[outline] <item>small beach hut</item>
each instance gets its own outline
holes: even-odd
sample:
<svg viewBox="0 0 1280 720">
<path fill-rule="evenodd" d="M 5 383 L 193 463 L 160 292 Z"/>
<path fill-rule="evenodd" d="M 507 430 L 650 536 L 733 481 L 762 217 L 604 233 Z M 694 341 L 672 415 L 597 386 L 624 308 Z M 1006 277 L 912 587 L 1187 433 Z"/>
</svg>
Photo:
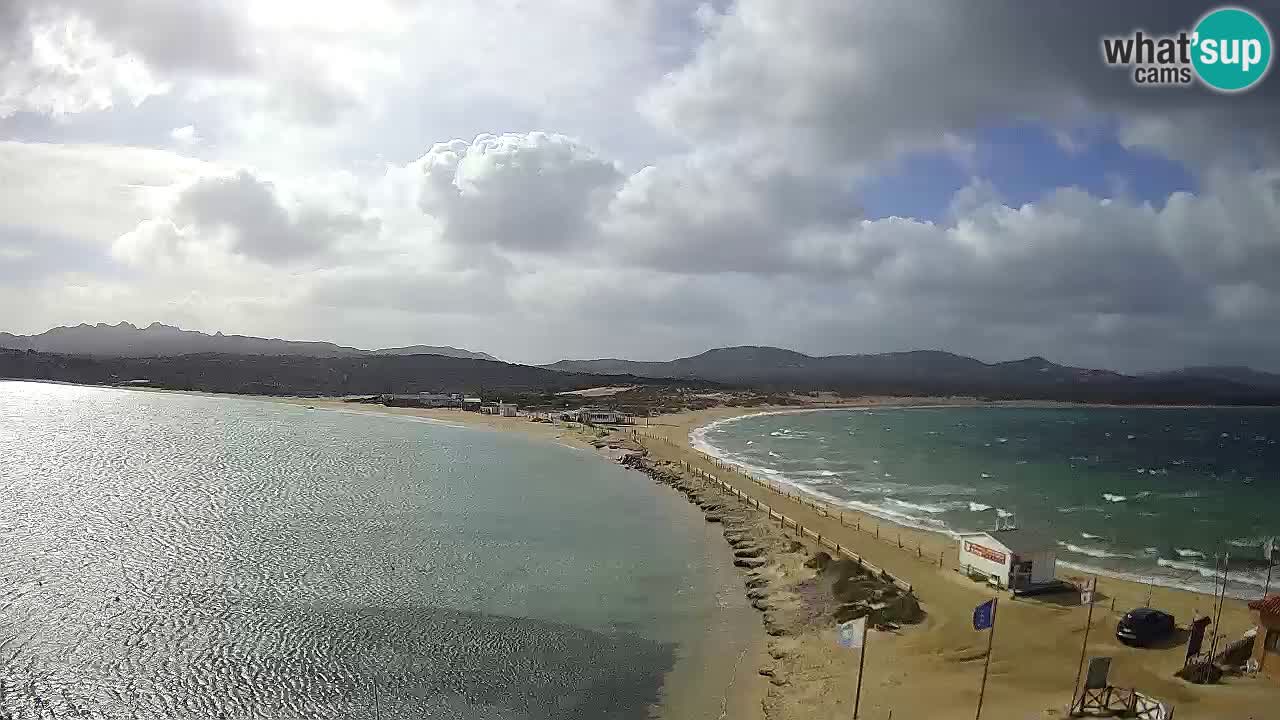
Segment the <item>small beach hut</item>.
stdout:
<svg viewBox="0 0 1280 720">
<path fill-rule="evenodd" d="M 987 532 L 967 533 L 959 535 L 959 565 L 967 574 L 988 576 L 993 584 L 1016 592 L 1054 583 L 1056 570 L 1056 544 L 1051 538 L 1032 531 L 1020 529 L 1008 529 Z"/>
<path fill-rule="evenodd" d="M 1256 618 L 1256 631 L 1252 657 L 1261 673 L 1274 680 L 1280 681 L 1280 594 L 1271 594 L 1264 598 L 1249 603 L 1249 608 L 1254 611 Z"/>
</svg>

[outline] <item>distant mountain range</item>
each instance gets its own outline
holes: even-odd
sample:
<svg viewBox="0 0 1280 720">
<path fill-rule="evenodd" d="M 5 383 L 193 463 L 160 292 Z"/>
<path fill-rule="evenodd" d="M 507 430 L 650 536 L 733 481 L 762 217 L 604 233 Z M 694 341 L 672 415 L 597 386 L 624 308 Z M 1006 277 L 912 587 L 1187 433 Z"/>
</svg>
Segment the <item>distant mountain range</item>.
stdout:
<svg viewBox="0 0 1280 720">
<path fill-rule="evenodd" d="M 361 355 L 406 355 L 429 354 L 449 357 L 496 361 L 492 355 L 445 346 L 417 345 L 368 351 L 324 342 L 309 342 L 216 333 L 212 335 L 157 323 L 141 328 L 125 321 L 115 325 L 102 324 L 55 328 L 36 335 L 16 335 L 0 331 L 0 348 L 101 357 L 144 357 L 177 356 L 198 353 L 216 353 L 236 355 L 296 355 L 314 357 L 331 357 Z"/>
<path fill-rule="evenodd" d="M 1148 373 L 1144 377 L 1156 379 L 1169 379 L 1192 378 L 1222 380 L 1260 388 L 1280 388 L 1280 374 L 1258 371 L 1248 367 L 1240 366 L 1197 366 L 1171 371 L 1152 373 Z"/>
<path fill-rule="evenodd" d="M 825 389 L 863 394 L 915 395 L 975 395 L 1000 399 L 1021 398 L 1127 402 L 1241 403 L 1280 400 L 1280 376 L 1244 368 L 1194 368 L 1137 376 L 1126 375 L 1108 370 L 1079 368 L 1056 364 L 1039 357 L 990 364 L 944 351 L 917 351 L 856 355 L 813 356 L 768 346 L 742 346 L 709 350 L 698 355 L 662 362 L 640 362 L 615 359 L 564 360 L 542 367 L 574 373 L 625 374 L 651 378 L 695 378 L 727 384 L 790 389 Z"/>
<path fill-rule="evenodd" d="M 846 395 L 971 396 L 993 399 L 1033 399 L 1123 403 L 1280 404 L 1280 375 L 1234 366 L 1205 366 L 1138 375 L 1060 365 L 1041 357 L 993 363 L 935 350 L 851 355 L 814 356 L 775 347 L 745 346 L 712 349 L 697 355 L 660 363 L 616 359 L 566 360 L 539 367 L 503 363 L 486 354 L 446 347 L 423 345 L 367 350 L 333 344 L 195 332 L 155 323 L 143 328 L 123 323 L 59 327 L 31 337 L 0 333 L 0 376 L 114 384 L 142 378 L 164 387 L 270 394 L 351 394 L 494 388 L 542 391 L 577 389 L 595 385 L 640 383 L 743 387 L 782 392 L 828 390 Z"/>
<path fill-rule="evenodd" d="M 627 376 L 619 377 L 566 373 L 497 361 L 448 357 L 434 354 L 338 355 L 323 357 L 300 355 L 256 355 L 200 353 L 163 357 L 98 357 L 0 349 L 0 378 L 44 380 L 101 385 L 135 384 L 172 389 L 245 394 L 335 396 L 442 391 L 478 393 L 488 397 L 495 393 L 540 395 L 601 385 L 663 384 L 663 381 Z"/>
</svg>

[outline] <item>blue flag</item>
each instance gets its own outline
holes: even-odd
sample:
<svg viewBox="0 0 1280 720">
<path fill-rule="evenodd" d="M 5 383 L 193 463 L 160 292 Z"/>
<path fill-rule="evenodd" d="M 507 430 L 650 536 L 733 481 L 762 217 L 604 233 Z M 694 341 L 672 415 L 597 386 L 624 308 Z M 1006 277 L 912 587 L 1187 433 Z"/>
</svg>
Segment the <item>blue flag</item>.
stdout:
<svg viewBox="0 0 1280 720">
<path fill-rule="evenodd" d="M 995 600 L 992 599 L 976 607 L 973 613 L 973 625 L 975 630 L 984 630 L 993 627 Z"/>
</svg>

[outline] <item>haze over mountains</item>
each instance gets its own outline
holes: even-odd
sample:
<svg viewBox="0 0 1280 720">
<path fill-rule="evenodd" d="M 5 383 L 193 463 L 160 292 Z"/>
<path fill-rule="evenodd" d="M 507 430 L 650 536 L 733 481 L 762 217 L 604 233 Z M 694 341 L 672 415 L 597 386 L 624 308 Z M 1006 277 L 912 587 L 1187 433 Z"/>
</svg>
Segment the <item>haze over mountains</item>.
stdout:
<svg viewBox="0 0 1280 720">
<path fill-rule="evenodd" d="M 143 328 L 121 323 L 60 327 L 31 337 L 0 333 L 0 369 L 0 376 L 102 383 L 125 382 L 144 377 L 159 386 L 270 394 L 303 393 L 371 393 L 490 387 L 519 388 L 526 391 L 571 389 L 631 381 L 758 388 L 774 391 L 834 391 L 846 395 L 973 396 L 997 399 L 1039 399 L 1108 402 L 1280 404 L 1280 376 L 1243 367 L 1209 366 L 1138 375 L 1060 365 L 1041 357 L 990 363 L 944 351 L 930 350 L 852 355 L 814 356 L 775 347 L 745 346 L 712 349 L 697 355 L 661 362 L 616 359 L 566 360 L 538 367 L 500 362 L 488 354 L 426 344 L 366 351 L 334 344 L 195 332 L 156 323 Z"/>
<path fill-rule="evenodd" d="M 654 378 L 697 378 L 721 383 L 799 389 L 826 389 L 893 394 L 973 394 L 996 397 L 1076 397 L 1094 400 L 1134 401 L 1146 397 L 1185 397 L 1207 401 L 1236 402 L 1259 393 L 1273 395 L 1280 391 L 1280 375 L 1243 368 L 1204 367 L 1134 376 L 1103 369 L 1088 369 L 1060 365 L 1039 357 L 990 364 L 944 351 L 928 350 L 857 355 L 814 356 L 764 345 L 712 349 L 697 355 L 664 362 L 641 362 L 616 359 L 564 360 L 542 367 L 569 372 L 633 375 Z"/>
<path fill-rule="evenodd" d="M 237 355 L 294 355 L 314 357 L 330 357 L 360 355 L 404 355 L 429 354 L 480 360 L 498 360 L 489 354 L 444 346 L 417 345 L 373 350 L 365 350 L 323 342 L 296 341 L 238 335 L 210 334 L 186 330 L 156 322 L 142 329 L 125 321 L 114 325 L 100 323 L 96 325 L 81 324 L 73 327 L 56 327 L 43 333 L 26 336 L 0 332 L 0 348 L 103 357 L 141 357 L 174 356 L 198 353 L 221 353 Z"/>
</svg>

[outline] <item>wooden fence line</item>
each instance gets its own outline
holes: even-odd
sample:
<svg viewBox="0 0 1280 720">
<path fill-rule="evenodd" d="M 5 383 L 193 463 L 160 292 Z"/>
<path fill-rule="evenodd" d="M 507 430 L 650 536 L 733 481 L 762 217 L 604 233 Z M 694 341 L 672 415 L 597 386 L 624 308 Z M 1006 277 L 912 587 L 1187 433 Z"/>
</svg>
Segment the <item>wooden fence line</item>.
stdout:
<svg viewBox="0 0 1280 720">
<path fill-rule="evenodd" d="M 898 587 L 908 593 L 914 593 L 912 585 L 848 549 L 815 531 L 802 525 L 796 520 L 747 495 L 729 483 L 721 480 L 716 476 L 692 465 L 683 459 L 681 463 L 685 470 L 706 482 L 713 483 L 716 489 L 733 495 L 747 506 L 765 512 L 770 520 L 777 518 L 784 529 L 790 525 L 802 540 L 807 537 L 814 540 L 818 547 L 831 549 L 836 556 L 850 559 L 868 571 L 889 579 Z M 827 517 L 832 517 L 826 508 L 797 495 L 792 496 L 758 479 L 739 473 L 743 477 L 764 488 L 805 505 Z M 658 441 L 679 448 L 677 444 L 664 437 L 654 435 L 636 430 L 631 430 L 634 436 Z M 738 472 L 726 464 L 702 454 L 716 466 L 734 472 Z"/>
<path fill-rule="evenodd" d="M 874 537 L 892 547 L 898 547 L 921 562 L 963 574 L 966 570 L 953 555 L 953 562 L 947 563 L 948 552 L 954 549 L 950 544 L 932 545 L 927 552 L 924 548 L 925 542 L 917 541 L 915 548 L 901 540 L 898 533 L 889 536 L 878 521 L 874 526 L 862 523 L 860 517 L 846 519 L 844 513 L 830 510 L 825 505 L 807 498 L 799 493 L 792 493 L 745 473 L 733 466 L 694 448 L 676 443 L 665 437 L 633 429 L 633 435 L 664 444 L 678 450 L 695 452 L 700 460 L 733 473 L 773 493 L 802 504 L 824 517 L 838 519 L 842 527 L 847 527 Z M 1122 591 L 1117 594 L 1104 592 L 1105 604 L 1100 603 L 1096 610 L 1115 615 L 1122 614 L 1135 607 L 1151 606 L 1154 601 L 1152 596 L 1169 588 L 1154 585 L 1148 592 L 1138 595 Z M 734 492 L 736 496 L 756 509 L 766 512 L 771 520 L 779 520 L 783 527 L 796 527 L 795 521 L 742 493 Z M 822 538 L 821 547 L 838 548 L 837 555 L 852 559 L 875 571 L 883 571 L 842 546 L 830 542 L 828 538 Z M 681 460 L 682 467 L 700 477 L 714 481 L 718 491 L 734 490 L 732 486 L 696 467 L 687 460 Z M 901 588 L 911 588 L 910 584 L 888 573 Z M 817 539 L 817 534 L 805 530 L 802 536 Z"/>
</svg>

